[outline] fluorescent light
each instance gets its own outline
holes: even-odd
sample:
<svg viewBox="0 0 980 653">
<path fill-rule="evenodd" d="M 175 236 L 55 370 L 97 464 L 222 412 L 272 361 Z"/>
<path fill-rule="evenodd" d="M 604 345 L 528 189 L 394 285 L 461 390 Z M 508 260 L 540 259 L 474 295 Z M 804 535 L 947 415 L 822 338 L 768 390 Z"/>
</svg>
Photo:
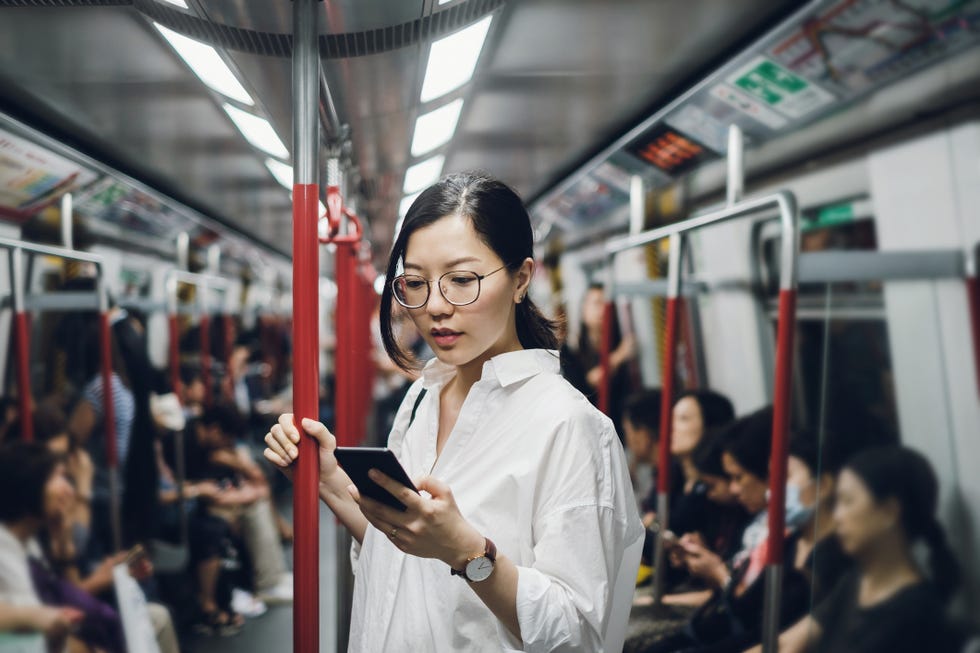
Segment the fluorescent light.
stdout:
<svg viewBox="0 0 980 653">
<path fill-rule="evenodd" d="M 411 206 L 421 193 L 421 191 L 413 194 L 405 196 L 401 201 L 399 207 L 399 225 Z M 396 236 L 399 229 L 396 226 Z"/>
<path fill-rule="evenodd" d="M 412 156 L 419 156 L 445 144 L 453 137 L 460 115 L 464 99 L 459 98 L 446 105 L 417 118 L 411 149 Z"/>
<path fill-rule="evenodd" d="M 224 95 L 239 102 L 249 105 L 254 105 L 254 101 L 228 66 L 215 49 L 210 46 L 177 33 L 164 27 L 158 23 L 154 23 L 155 28 L 162 34 L 190 68 L 207 86 Z"/>
<path fill-rule="evenodd" d="M 188 9 L 188 5 L 187 5 L 185 0 L 163 0 L 166 2 L 184 9 Z M 449 0 L 440 0 L 440 4 L 444 2 Z"/>
<path fill-rule="evenodd" d="M 445 159 L 444 155 L 437 155 L 412 166 L 406 171 L 403 189 L 404 193 L 415 193 L 424 189 L 434 183 L 439 179 Z"/>
<path fill-rule="evenodd" d="M 269 122 L 263 118 L 237 108 L 225 102 L 223 108 L 245 137 L 251 144 L 267 153 L 280 158 L 287 158 L 290 154 Z"/>
<path fill-rule="evenodd" d="M 422 87 L 420 100 L 424 103 L 439 97 L 463 85 L 471 79 L 493 17 L 488 16 L 482 20 L 432 44 L 430 49 L 426 72 Z"/>
<path fill-rule="evenodd" d="M 293 167 L 272 158 L 267 158 L 264 163 L 275 179 L 282 185 L 288 189 L 292 190 L 293 186 Z"/>
</svg>

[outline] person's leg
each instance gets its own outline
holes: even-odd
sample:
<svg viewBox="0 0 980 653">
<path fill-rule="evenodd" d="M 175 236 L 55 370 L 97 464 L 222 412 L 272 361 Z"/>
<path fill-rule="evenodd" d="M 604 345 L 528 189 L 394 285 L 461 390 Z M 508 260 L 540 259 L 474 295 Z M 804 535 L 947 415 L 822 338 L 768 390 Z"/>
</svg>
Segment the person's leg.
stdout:
<svg viewBox="0 0 980 653">
<path fill-rule="evenodd" d="M 197 564 L 198 598 L 198 604 L 203 613 L 210 613 L 218 609 L 216 597 L 217 587 L 221 571 L 221 558 L 211 558 L 202 561 Z"/>
<path fill-rule="evenodd" d="M 242 517 L 242 534 L 253 564 L 255 588 L 260 594 L 274 589 L 288 578 L 286 563 L 269 499 L 264 499 L 254 503 L 245 510 Z"/>
<path fill-rule="evenodd" d="M 149 602 L 147 608 L 158 646 L 161 653 L 180 653 L 179 643 L 177 637 L 169 610 L 163 605 L 157 603 Z"/>
</svg>

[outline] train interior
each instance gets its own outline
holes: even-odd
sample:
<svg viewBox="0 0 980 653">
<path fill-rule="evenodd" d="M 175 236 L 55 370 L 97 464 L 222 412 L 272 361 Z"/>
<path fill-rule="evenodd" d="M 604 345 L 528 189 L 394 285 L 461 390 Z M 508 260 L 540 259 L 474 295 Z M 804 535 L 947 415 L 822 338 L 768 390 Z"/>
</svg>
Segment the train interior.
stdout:
<svg viewBox="0 0 980 653">
<path fill-rule="evenodd" d="M 620 427 L 639 501 L 658 462 L 629 445 L 630 400 L 666 387 L 672 396 L 709 389 L 726 397 L 736 417 L 750 416 L 779 400 L 777 365 L 789 365 L 788 425 L 795 442 L 816 452 L 810 476 L 836 483 L 839 460 L 873 446 L 900 444 L 924 456 L 938 481 L 938 517 L 958 569 L 944 616 L 948 635 L 931 650 L 980 651 L 980 382 L 980 0 L 666 0 L 326 0 L 314 4 L 318 39 L 317 182 L 320 194 L 317 352 L 319 415 L 349 445 L 383 445 L 407 381 L 380 349 L 376 312 L 389 250 L 406 212 L 421 191 L 447 173 L 479 169 L 502 179 L 524 198 L 534 226 L 537 264 L 531 296 L 563 325 L 569 349 L 602 348 L 583 371 L 604 370 L 581 386 Z M 106 554 L 141 546 L 155 566 L 135 590 L 119 580 L 102 595 L 119 609 L 128 591 L 169 608 L 175 642 L 137 645 L 145 619 L 124 634 L 130 651 L 267 651 L 292 642 L 293 505 L 291 484 L 262 460 L 262 436 L 293 405 L 294 219 L 293 3 L 249 0 L 0 0 L 0 282 L 0 397 L 6 410 L 2 441 L 51 438 L 49 409 L 95 466 L 90 529 Z M 684 624 L 701 604 L 666 600 L 687 591 L 645 557 L 630 615 L 623 651 L 709 650 L 662 647 L 665 624 Z M 320 505 L 319 651 L 345 650 L 351 587 L 347 537 Z M 228 548 L 213 552 L 192 534 L 225 528 L 182 508 L 194 497 L 230 489 L 243 495 Z M 198 557 L 210 555 L 234 581 L 237 607 L 208 609 Z M 111 366 L 136 404 L 124 442 L 101 427 L 103 416 L 134 410 L 104 391 Z M 215 482 L 186 451 L 219 444 L 245 458 Z M 43 636 L 0 630 L 0 650 L 44 650 Z M 832 500 L 818 503 L 808 525 L 832 538 L 838 517 Z M 135 503 L 141 473 L 127 450 L 150 467 L 155 485 L 146 504 Z M 78 420 L 93 413 L 95 438 L 77 443 Z M 669 518 L 653 538 L 664 563 Z M 810 593 L 797 615 L 815 615 L 819 601 Z M 796 305 L 787 313 L 784 295 L 792 286 Z M 79 650 L 117 650 L 103 643 Z"/>
</svg>

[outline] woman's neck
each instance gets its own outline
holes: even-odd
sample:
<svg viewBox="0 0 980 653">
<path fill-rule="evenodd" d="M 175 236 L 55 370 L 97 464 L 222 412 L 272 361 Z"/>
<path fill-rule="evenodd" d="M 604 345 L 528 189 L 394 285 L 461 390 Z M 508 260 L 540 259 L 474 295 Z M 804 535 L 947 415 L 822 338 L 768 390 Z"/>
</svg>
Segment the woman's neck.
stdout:
<svg viewBox="0 0 980 653">
<path fill-rule="evenodd" d="M 697 468 L 695 466 L 691 455 L 686 455 L 679 457 L 679 459 L 685 480 L 685 487 L 692 486 L 697 481 L 699 476 Z"/>
<path fill-rule="evenodd" d="M 871 552 L 859 557 L 858 561 L 861 571 L 861 594 L 867 601 L 864 605 L 876 603 L 887 598 L 900 588 L 919 581 L 921 575 L 909 552 L 904 537 L 883 538 L 882 542 Z"/>
</svg>

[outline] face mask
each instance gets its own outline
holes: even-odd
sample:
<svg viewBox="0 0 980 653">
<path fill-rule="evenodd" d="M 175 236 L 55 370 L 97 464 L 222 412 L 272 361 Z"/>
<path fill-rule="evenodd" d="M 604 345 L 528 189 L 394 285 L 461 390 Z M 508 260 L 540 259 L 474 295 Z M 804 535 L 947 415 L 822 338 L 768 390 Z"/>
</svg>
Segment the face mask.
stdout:
<svg viewBox="0 0 980 653">
<path fill-rule="evenodd" d="M 794 529 L 798 529 L 809 521 L 812 517 L 814 513 L 814 506 L 806 506 L 802 504 L 800 488 L 792 484 L 787 484 L 785 496 L 785 523 L 787 528 Z"/>
</svg>

